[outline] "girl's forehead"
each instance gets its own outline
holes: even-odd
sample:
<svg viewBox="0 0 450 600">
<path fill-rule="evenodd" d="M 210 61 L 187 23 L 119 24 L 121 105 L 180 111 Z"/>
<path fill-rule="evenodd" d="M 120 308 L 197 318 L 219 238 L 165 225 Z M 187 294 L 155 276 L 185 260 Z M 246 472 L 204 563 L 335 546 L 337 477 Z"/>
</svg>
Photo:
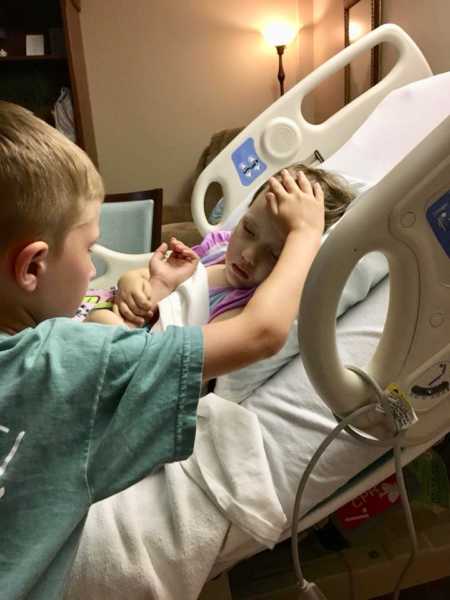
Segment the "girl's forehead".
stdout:
<svg viewBox="0 0 450 600">
<path fill-rule="evenodd" d="M 264 192 L 262 195 L 257 197 L 253 203 L 249 208 L 244 218 L 247 217 L 249 222 L 255 224 L 261 237 L 275 245 L 283 244 L 284 238 L 274 221 L 273 217 L 266 203 Z"/>
<path fill-rule="evenodd" d="M 247 215 L 252 219 L 262 223 L 267 223 L 272 224 L 272 216 L 268 207 L 265 196 L 267 190 L 263 190 L 255 199 L 247 211 L 246 215 Z"/>
</svg>

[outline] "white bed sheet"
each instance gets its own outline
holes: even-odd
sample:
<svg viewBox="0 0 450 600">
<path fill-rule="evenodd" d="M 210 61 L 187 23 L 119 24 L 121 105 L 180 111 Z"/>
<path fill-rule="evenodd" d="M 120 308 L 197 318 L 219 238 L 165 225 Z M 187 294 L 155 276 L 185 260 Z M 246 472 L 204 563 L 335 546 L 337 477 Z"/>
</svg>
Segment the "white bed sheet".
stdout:
<svg viewBox="0 0 450 600">
<path fill-rule="evenodd" d="M 292 361 L 247 400 L 242 405 L 258 415 L 271 475 L 282 508 L 288 519 L 288 524 L 279 541 L 290 537 L 292 512 L 299 481 L 312 455 L 324 438 L 337 424 L 327 405 L 317 395 L 307 377 L 302 363 L 300 359 Z M 299 531 L 305 530 L 321 520 L 358 495 L 376 485 L 395 471 L 391 451 L 365 445 L 344 432 L 327 449 L 312 472 L 303 496 Z M 337 339 L 339 352 L 345 364 L 363 367 L 369 362 L 381 336 L 389 300 L 389 280 L 388 276 L 373 289 L 365 300 L 352 308 L 337 323 Z M 224 546 L 211 574 L 211 578 L 230 568 L 238 562 L 265 549 L 262 545 L 251 539 L 236 527 L 232 525 L 227 535 Z M 402 463 L 407 464 L 437 442 L 437 438 L 430 440 L 425 444 L 408 448 L 403 452 Z"/>
<path fill-rule="evenodd" d="M 299 480 L 313 453 L 324 438 L 337 424 L 330 410 L 317 395 L 307 377 L 302 362 L 299 358 L 292 361 L 242 404 L 258 416 L 272 477 L 281 505 L 287 517 L 291 519 L 294 500 Z M 344 432 L 326 451 L 313 472 L 304 493 L 302 515 L 330 496 L 384 453 L 382 449 L 363 445 Z M 339 350 L 344 363 L 363 367 L 369 362 L 381 335 L 387 309 L 389 293 L 389 285 L 387 277 L 372 290 L 365 300 L 348 311 L 337 324 Z M 215 566 L 214 573 L 219 573 L 231 565 L 263 548 L 250 540 L 236 528 L 232 526 L 220 557 Z"/>
</svg>

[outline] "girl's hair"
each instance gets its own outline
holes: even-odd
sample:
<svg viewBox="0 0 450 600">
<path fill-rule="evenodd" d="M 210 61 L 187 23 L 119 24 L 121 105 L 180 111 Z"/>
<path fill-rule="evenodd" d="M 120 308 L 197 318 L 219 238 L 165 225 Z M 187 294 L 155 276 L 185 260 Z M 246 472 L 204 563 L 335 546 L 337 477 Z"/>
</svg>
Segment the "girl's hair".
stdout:
<svg viewBox="0 0 450 600">
<path fill-rule="evenodd" d="M 302 163 L 296 163 L 287 168 L 290 173 L 296 178 L 301 170 L 311 183 L 318 182 L 321 186 L 324 194 L 325 214 L 325 230 L 339 220 L 348 206 L 355 197 L 354 193 L 344 178 L 338 175 L 320 168 L 308 166 Z M 254 201 L 257 196 L 268 187 L 267 181 L 256 191 L 250 204 Z M 280 172 L 275 174 L 275 177 L 281 178 Z"/>
<path fill-rule="evenodd" d="M 92 200 L 102 200 L 104 195 L 104 187 L 100 176 L 87 155 L 83 151 L 55 129 L 22 107 L 5 102 L 0 102 L 0 232 L 0 250 L 7 248 L 11 243 L 41 239 L 57 251 L 61 248 L 66 235 L 70 229 L 80 219 L 85 203 Z"/>
</svg>

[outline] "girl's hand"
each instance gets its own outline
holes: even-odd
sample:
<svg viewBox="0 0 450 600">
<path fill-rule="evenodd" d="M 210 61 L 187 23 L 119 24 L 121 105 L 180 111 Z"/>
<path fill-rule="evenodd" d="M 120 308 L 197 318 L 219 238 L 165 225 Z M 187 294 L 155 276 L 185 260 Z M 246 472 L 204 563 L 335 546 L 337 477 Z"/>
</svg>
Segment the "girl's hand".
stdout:
<svg viewBox="0 0 450 600">
<path fill-rule="evenodd" d="M 152 288 L 147 269 L 136 269 L 127 272 L 118 280 L 118 289 L 114 301 L 113 312 L 119 315 L 126 321 L 141 327 L 154 316 L 154 307 L 152 301 Z"/>
<path fill-rule="evenodd" d="M 163 243 L 155 252 L 150 260 L 149 267 L 151 279 L 155 287 L 156 282 L 164 288 L 168 294 L 170 293 L 193 274 L 200 259 L 193 250 L 175 238 L 171 238 L 169 245 Z M 169 249 L 171 254 L 166 258 L 166 254 Z"/>
<path fill-rule="evenodd" d="M 274 177 L 269 178 L 269 191 L 265 194 L 269 210 L 282 232 L 286 235 L 293 231 L 304 232 L 312 232 L 319 235 L 323 233 L 325 223 L 324 216 L 324 196 L 321 186 L 317 182 L 312 185 L 303 172 L 299 173 L 296 179 L 285 169 L 281 173 L 281 181 Z"/>
</svg>

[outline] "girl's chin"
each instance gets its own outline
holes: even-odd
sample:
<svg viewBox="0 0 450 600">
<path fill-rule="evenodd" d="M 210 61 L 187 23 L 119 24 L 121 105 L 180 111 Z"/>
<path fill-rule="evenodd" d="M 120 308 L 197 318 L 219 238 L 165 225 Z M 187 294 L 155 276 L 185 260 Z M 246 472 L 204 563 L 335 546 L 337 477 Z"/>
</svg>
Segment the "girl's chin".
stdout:
<svg viewBox="0 0 450 600">
<path fill-rule="evenodd" d="M 245 289 L 248 289 L 254 286 L 245 276 L 240 275 L 240 273 L 232 268 L 227 268 L 225 272 L 226 279 L 230 287 Z"/>
</svg>

